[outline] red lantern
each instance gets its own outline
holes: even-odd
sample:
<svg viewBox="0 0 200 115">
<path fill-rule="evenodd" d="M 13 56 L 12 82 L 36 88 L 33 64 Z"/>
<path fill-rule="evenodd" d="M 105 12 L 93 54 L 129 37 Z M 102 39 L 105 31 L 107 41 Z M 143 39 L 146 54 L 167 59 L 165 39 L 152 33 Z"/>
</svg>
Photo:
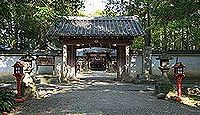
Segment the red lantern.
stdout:
<svg viewBox="0 0 200 115">
<path fill-rule="evenodd" d="M 175 76 L 179 74 L 180 74 L 184 75 L 184 71 L 185 65 L 182 64 L 182 62 L 179 62 L 177 63 L 173 66 L 174 70 L 174 74 Z"/>
<path fill-rule="evenodd" d="M 13 65 L 14 69 L 14 76 L 18 75 L 22 75 L 23 73 L 23 69 L 24 65 L 18 61 L 19 62 L 17 62 Z"/>
<path fill-rule="evenodd" d="M 180 62 L 176 63 L 173 67 L 174 69 L 174 76 L 176 77 L 177 85 L 176 83 L 177 87 L 178 95 L 180 97 L 182 93 L 181 89 L 182 87 L 182 81 L 185 75 L 184 76 L 184 71 L 185 65 L 184 65 Z"/>
<path fill-rule="evenodd" d="M 17 85 L 17 99 L 14 101 L 19 102 L 23 102 L 24 100 L 20 97 L 22 96 L 21 91 L 21 85 L 22 77 L 24 76 L 23 71 L 23 69 L 24 65 L 20 62 L 19 61 L 17 62 L 13 65 L 14 69 L 14 74 L 12 74 L 16 77 Z"/>
</svg>

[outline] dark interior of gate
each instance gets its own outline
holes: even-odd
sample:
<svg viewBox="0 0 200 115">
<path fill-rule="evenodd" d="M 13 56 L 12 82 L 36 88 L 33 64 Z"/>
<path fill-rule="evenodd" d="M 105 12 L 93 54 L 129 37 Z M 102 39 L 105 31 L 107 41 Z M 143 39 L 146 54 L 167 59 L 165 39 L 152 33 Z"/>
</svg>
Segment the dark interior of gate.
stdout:
<svg viewBox="0 0 200 115">
<path fill-rule="evenodd" d="M 107 48 L 97 47 L 90 47 L 92 48 L 87 48 L 77 49 L 76 52 L 76 72 L 79 73 L 83 73 L 87 71 L 86 69 L 94 71 L 103 71 L 112 72 L 116 72 L 116 59 L 117 53 L 116 49 Z"/>
<path fill-rule="evenodd" d="M 114 80 L 112 79 L 116 78 L 116 70 L 117 72 L 116 65 L 116 59 L 117 53 L 116 49 L 107 48 L 97 47 L 91 47 L 89 48 L 85 48 L 77 49 L 76 52 L 76 75 L 79 79 L 90 80 L 97 80 L 99 81 L 104 80 L 102 81 L 109 80 Z"/>
<path fill-rule="evenodd" d="M 69 17 L 60 17 L 51 28 L 48 34 L 51 35 L 55 35 L 59 37 L 59 39 L 63 45 L 63 58 L 64 74 L 67 77 L 76 77 L 77 73 L 87 71 L 87 70 L 94 71 L 98 70 L 99 71 L 110 71 L 114 70 L 117 74 L 117 78 L 121 79 L 127 71 L 128 67 L 129 46 L 131 45 L 133 40 L 135 36 L 141 36 L 145 34 L 140 25 L 136 17 L 132 16 L 126 17 Z"/>
</svg>

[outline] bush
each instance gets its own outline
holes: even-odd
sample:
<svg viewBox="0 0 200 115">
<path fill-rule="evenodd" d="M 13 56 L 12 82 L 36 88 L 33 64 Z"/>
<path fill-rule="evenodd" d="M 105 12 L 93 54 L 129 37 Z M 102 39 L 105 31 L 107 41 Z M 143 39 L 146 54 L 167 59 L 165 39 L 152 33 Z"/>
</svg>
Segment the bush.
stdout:
<svg viewBox="0 0 200 115">
<path fill-rule="evenodd" d="M 155 92 L 156 94 L 163 93 L 165 94 L 170 93 L 168 92 L 173 90 L 173 85 L 170 80 L 167 76 L 161 76 L 158 80 L 158 81 L 155 87 Z"/>
<path fill-rule="evenodd" d="M 167 94 L 168 92 L 173 90 L 173 86 L 172 83 L 166 82 L 164 83 L 157 83 L 155 86 L 155 93 L 157 94 L 162 93 Z"/>
<path fill-rule="evenodd" d="M 0 91 L 0 111 L 1 113 L 5 112 L 9 112 L 14 109 L 15 105 L 15 103 L 14 98 L 15 94 L 9 91 Z"/>
</svg>

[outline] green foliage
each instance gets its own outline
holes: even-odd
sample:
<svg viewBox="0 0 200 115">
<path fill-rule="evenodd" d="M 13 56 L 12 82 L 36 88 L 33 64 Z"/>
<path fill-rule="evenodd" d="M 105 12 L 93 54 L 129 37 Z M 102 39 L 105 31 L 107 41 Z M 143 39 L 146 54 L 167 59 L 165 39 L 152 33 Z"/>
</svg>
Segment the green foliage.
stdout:
<svg viewBox="0 0 200 115">
<path fill-rule="evenodd" d="M 49 40 L 53 41 L 54 45 L 58 45 L 58 40 L 54 38 L 50 37 L 50 38 L 46 35 L 48 30 L 50 26 L 59 15 L 63 16 L 72 15 L 74 16 L 79 14 L 79 10 L 84 7 L 83 6 L 83 0 L 44 0 L 46 1 L 40 0 L 1 0 L 0 3 L 0 36 L 1 40 L 0 41 L 0 45 L 3 44 L 9 45 L 11 47 L 15 49 L 26 50 L 32 50 L 39 44 L 43 42 L 48 42 Z"/>
<path fill-rule="evenodd" d="M 155 86 L 155 93 L 157 94 L 162 93 L 166 94 L 170 92 L 168 91 L 173 91 L 173 87 L 172 83 L 168 82 L 163 82 L 161 83 L 157 83 Z"/>
<path fill-rule="evenodd" d="M 196 95 L 189 95 L 189 98 L 195 100 L 200 101 L 200 96 Z"/>
<path fill-rule="evenodd" d="M 180 20 L 190 17 L 190 16 L 199 10 L 199 2 L 195 0 L 181 0 L 183 1 L 177 0 L 171 0 L 165 1 L 167 0 L 162 0 L 158 5 L 157 3 L 157 7 L 153 10 L 152 14 L 153 14 L 159 19 L 166 20 L 164 21 Z"/>
<path fill-rule="evenodd" d="M 125 8 L 127 4 L 127 2 L 122 0 L 108 0 L 106 6 L 106 7 L 103 13 L 104 16 L 119 16 L 126 15 Z"/>
<path fill-rule="evenodd" d="M 157 94 L 162 93 L 167 94 L 170 92 L 168 91 L 173 91 L 174 89 L 173 85 L 168 76 L 162 75 L 164 76 L 155 76 L 158 77 L 157 80 L 157 84 L 155 86 L 155 93 Z"/>
<path fill-rule="evenodd" d="M 14 109 L 15 105 L 14 100 L 14 94 L 11 92 L 4 91 L 0 91 L 0 109 L 1 113 L 4 112 L 9 112 Z"/>
<path fill-rule="evenodd" d="M 132 46 L 132 48 L 136 49 L 140 49 L 144 48 L 144 39 L 141 37 L 137 37 L 135 38 L 134 38 Z"/>
<path fill-rule="evenodd" d="M 107 0 L 107 3 L 106 8 L 104 12 L 104 15 L 118 16 L 121 15 L 135 15 L 139 16 L 139 19 L 143 27 L 147 34 L 149 39 L 151 39 L 151 45 L 153 46 L 154 50 L 163 51 L 172 51 L 177 50 L 175 51 L 186 50 L 200 50 L 200 33 L 199 29 L 200 23 L 199 18 L 200 20 L 199 4 L 200 4 L 198 0 L 182 0 L 184 1 L 176 0 L 131 0 L 127 1 L 121 0 Z M 135 47 L 139 49 L 141 48 L 141 42 L 134 42 L 133 46 L 135 49 Z"/>
<path fill-rule="evenodd" d="M 102 10 L 98 10 L 93 14 L 90 15 L 95 17 L 99 16 L 102 16 L 104 13 L 104 11 Z"/>
</svg>

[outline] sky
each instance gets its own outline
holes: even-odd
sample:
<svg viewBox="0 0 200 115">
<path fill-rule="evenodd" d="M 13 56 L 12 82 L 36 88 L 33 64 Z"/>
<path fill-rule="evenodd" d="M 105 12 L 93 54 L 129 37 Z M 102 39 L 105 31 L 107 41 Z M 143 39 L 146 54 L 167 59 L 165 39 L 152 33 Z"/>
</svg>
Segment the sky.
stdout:
<svg viewBox="0 0 200 115">
<path fill-rule="evenodd" d="M 86 15 L 92 14 L 98 10 L 103 10 L 105 7 L 105 2 L 108 0 L 84 0 L 85 2 L 85 10 L 84 8 Z"/>
</svg>

